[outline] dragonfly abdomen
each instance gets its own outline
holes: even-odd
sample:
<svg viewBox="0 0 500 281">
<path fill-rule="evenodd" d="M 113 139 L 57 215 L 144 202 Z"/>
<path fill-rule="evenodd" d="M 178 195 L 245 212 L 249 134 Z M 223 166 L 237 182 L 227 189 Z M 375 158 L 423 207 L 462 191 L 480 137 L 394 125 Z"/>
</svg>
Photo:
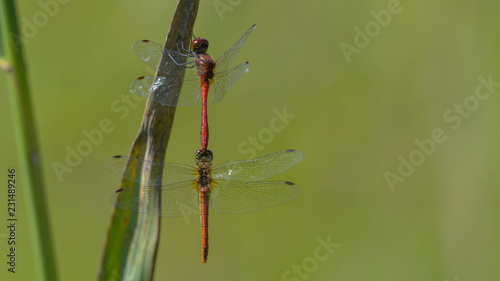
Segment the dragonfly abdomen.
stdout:
<svg viewBox="0 0 500 281">
<path fill-rule="evenodd" d="M 209 185 L 201 185 L 199 192 L 200 211 L 201 233 L 201 253 L 202 263 L 206 263 L 208 254 L 209 247 L 208 240 L 208 215 L 209 199 L 210 189 Z"/>
<path fill-rule="evenodd" d="M 207 113 L 207 104 L 209 87 L 209 83 L 204 81 L 201 85 L 202 99 L 202 120 L 201 125 L 200 138 L 202 149 L 206 150 L 208 146 L 209 136 L 208 120 Z"/>
</svg>

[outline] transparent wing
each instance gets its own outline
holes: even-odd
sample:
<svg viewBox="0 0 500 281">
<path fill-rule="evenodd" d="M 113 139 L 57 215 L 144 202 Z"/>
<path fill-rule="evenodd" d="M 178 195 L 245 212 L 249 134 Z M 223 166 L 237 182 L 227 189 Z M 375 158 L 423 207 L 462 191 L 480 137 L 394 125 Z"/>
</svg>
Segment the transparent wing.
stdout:
<svg viewBox="0 0 500 281">
<path fill-rule="evenodd" d="M 141 96 L 147 98 L 149 94 L 151 87 L 155 80 L 154 76 L 141 76 L 132 82 L 130 86 L 130 92 L 131 92 L 139 96 Z"/>
<path fill-rule="evenodd" d="M 217 68 L 222 72 L 230 68 L 231 65 L 234 60 L 239 53 L 242 47 L 250 35 L 252 31 L 256 28 L 256 24 L 254 24 L 236 43 L 225 52 L 222 56 L 217 59 L 216 64 Z"/>
<path fill-rule="evenodd" d="M 223 97 L 228 90 L 239 80 L 239 78 L 249 70 L 249 62 L 245 62 L 229 70 L 221 72 L 217 72 L 214 76 L 214 84 L 213 82 L 209 89 L 209 94 L 213 99 L 213 103 L 219 102 Z"/>
<path fill-rule="evenodd" d="M 185 76 L 181 77 L 171 75 L 166 72 L 166 66 L 169 64 L 180 62 L 182 57 L 191 56 L 190 54 L 184 54 L 164 48 L 160 44 L 147 40 L 141 40 L 134 43 L 132 47 L 137 56 L 152 68 L 157 69 L 163 53 L 164 64 L 162 64 L 160 70 L 166 76 L 157 78 L 149 77 L 141 77 L 132 82 L 130 87 L 132 92 L 140 96 L 147 97 L 164 105 L 173 107 L 190 106 L 197 104 L 200 96 L 200 81 L 193 67 L 186 69 Z M 220 101 L 228 90 L 249 68 L 249 62 L 243 63 L 232 69 L 229 68 L 256 25 L 254 24 L 241 38 L 218 59 L 216 63 L 214 82 L 210 88 L 209 95 L 211 95 L 214 103 Z M 158 91 L 154 95 L 150 94 L 150 90 Z M 177 91 L 182 83 L 182 89 L 180 93 Z"/>
<path fill-rule="evenodd" d="M 120 177 L 127 179 L 136 183 L 140 186 L 141 185 L 141 177 L 134 176 L 142 170 L 127 169 L 127 163 L 129 163 L 138 169 L 147 170 L 158 169 L 162 171 L 162 177 L 146 179 L 142 181 L 153 187 L 157 187 L 173 183 L 192 181 L 196 180 L 197 174 L 196 169 L 190 166 L 182 164 L 166 163 L 161 164 L 148 161 L 131 158 L 127 156 L 118 155 L 112 157 L 107 160 L 106 165 L 109 170 Z M 143 174 L 142 178 L 144 179 L 145 175 Z"/>
<path fill-rule="evenodd" d="M 156 70 L 161 59 L 162 54 L 164 47 L 159 44 L 152 41 L 146 40 L 142 40 L 135 42 L 132 46 L 133 50 L 138 57 L 153 69 Z"/>
<path fill-rule="evenodd" d="M 160 69 L 160 72 L 165 72 L 165 68 L 167 64 L 171 64 L 173 63 L 177 65 L 181 62 L 183 57 L 193 57 L 193 55 L 186 53 L 177 52 L 172 50 L 166 49 L 161 45 L 155 42 L 148 40 L 139 40 L 132 45 L 133 50 L 138 57 L 153 69 L 156 70 L 162 57 L 162 54 L 166 54 L 163 57 L 166 63 L 162 65 L 162 69 Z M 195 73 L 193 72 L 188 75 L 192 75 Z"/>
<path fill-rule="evenodd" d="M 195 68 L 191 67 L 185 68 L 185 76 L 177 76 L 170 73 L 166 73 L 166 66 L 170 64 L 174 64 L 180 67 L 185 67 L 178 64 L 182 57 L 193 56 L 190 54 L 185 54 L 167 49 L 161 45 L 152 41 L 146 40 L 141 40 L 134 43 L 132 47 L 137 56 L 152 68 L 157 69 L 163 53 L 163 59 L 167 62 L 162 65 L 160 72 L 164 75 L 155 79 L 153 76 L 140 77 L 131 83 L 130 87 L 130 91 L 140 96 L 149 98 L 164 105 L 173 107 L 192 106 L 198 103 L 200 92 L 200 80 L 196 73 Z M 158 91 L 154 95 L 150 95 L 150 90 Z"/>
<path fill-rule="evenodd" d="M 296 150 L 290 149 L 251 160 L 245 160 L 229 162 L 214 166 L 212 170 L 212 178 L 215 180 L 230 180 L 247 182 L 254 181 L 264 180 L 287 171 L 301 161 L 302 157 L 302 153 Z"/>
<path fill-rule="evenodd" d="M 249 183 L 233 181 L 227 181 L 221 180 L 212 183 L 212 191 L 210 197 L 210 205 L 213 210 L 217 212 L 231 214 L 239 214 L 252 212 L 271 207 L 277 206 L 288 202 L 294 199 L 300 195 L 300 188 L 293 183 L 289 182 L 270 181 L 268 182 L 255 182 Z"/>
<path fill-rule="evenodd" d="M 149 98 L 166 106 L 177 107 L 192 106 L 198 103 L 200 95 L 200 79 L 196 76 L 174 77 L 168 76 L 170 77 L 157 76 L 156 81 L 154 76 L 144 76 L 138 78 L 131 83 L 130 87 L 130 91 L 136 95 Z M 180 93 L 178 90 L 181 84 L 182 84 Z M 156 91 L 154 95 L 152 91 Z"/>
<path fill-rule="evenodd" d="M 198 202 L 197 183 L 192 181 L 167 185 L 162 188 L 158 187 L 145 188 L 131 187 L 118 190 L 110 195 L 110 202 L 117 207 L 122 209 L 159 216 L 170 217 L 175 217 L 186 216 L 195 214 L 199 214 Z M 159 202 L 158 197 L 161 191 L 161 207 L 157 205 Z"/>
</svg>

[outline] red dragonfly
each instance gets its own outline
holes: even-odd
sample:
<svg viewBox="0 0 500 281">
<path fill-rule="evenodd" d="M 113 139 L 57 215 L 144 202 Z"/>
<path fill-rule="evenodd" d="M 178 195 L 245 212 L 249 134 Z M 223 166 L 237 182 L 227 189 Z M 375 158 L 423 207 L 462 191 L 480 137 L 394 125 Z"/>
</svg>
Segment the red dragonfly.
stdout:
<svg viewBox="0 0 500 281">
<path fill-rule="evenodd" d="M 182 53 L 163 48 L 160 44 L 147 40 L 137 41 L 132 47 L 139 58 L 154 69 L 160 66 L 160 75 L 156 77 L 150 76 L 141 76 L 130 85 L 130 90 L 137 95 L 150 98 L 166 106 L 191 106 L 197 104 L 201 93 L 202 99 L 202 121 L 200 137 L 202 149 L 207 149 L 209 137 L 207 115 L 207 103 L 209 94 L 214 103 L 220 101 L 228 90 L 245 73 L 249 71 L 249 61 L 245 62 L 231 68 L 232 63 L 240 51 L 242 47 L 256 26 L 255 23 L 241 38 L 218 59 L 214 61 L 211 56 L 206 53 L 209 45 L 208 40 L 196 37 L 192 42 L 190 51 L 182 49 Z M 185 76 L 174 76 L 166 72 L 166 66 L 173 63 L 179 66 L 188 66 Z M 194 59 L 183 64 L 178 62 L 180 58 L 188 56 Z M 155 95 L 149 95 L 150 90 L 160 91 Z M 159 65 L 162 55 L 166 63 Z M 175 91 L 182 84 L 182 92 Z"/>
<path fill-rule="evenodd" d="M 107 161 L 107 167 L 114 173 L 122 177 L 135 182 L 138 186 L 119 189 L 112 194 L 110 198 L 111 203 L 117 207 L 128 210 L 167 217 L 179 217 L 198 213 L 193 211 L 199 209 L 201 223 L 202 263 L 206 263 L 208 254 L 208 212 L 209 204 L 213 211 L 230 214 L 239 214 L 252 212 L 286 203 L 300 195 L 300 188 L 290 181 L 262 181 L 287 171 L 301 161 L 302 155 L 298 150 L 286 150 L 255 159 L 229 162 L 212 167 L 213 153 L 209 150 L 200 149 L 195 153 L 196 168 L 183 164 L 165 163 L 161 164 L 142 160 L 134 159 L 127 156 L 114 156 Z M 142 182 L 148 182 L 153 186 L 142 186 L 141 179 L 135 178 L 133 172 L 127 173 L 127 163 L 137 165 L 143 169 L 153 169 L 162 171 L 163 175 Z"/>
</svg>

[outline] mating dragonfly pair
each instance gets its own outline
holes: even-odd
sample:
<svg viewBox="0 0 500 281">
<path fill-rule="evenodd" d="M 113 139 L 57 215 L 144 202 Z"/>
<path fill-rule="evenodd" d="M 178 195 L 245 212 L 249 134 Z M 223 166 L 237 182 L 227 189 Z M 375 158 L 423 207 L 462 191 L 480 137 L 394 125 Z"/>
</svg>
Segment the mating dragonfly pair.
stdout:
<svg viewBox="0 0 500 281">
<path fill-rule="evenodd" d="M 186 211 L 199 207 L 202 232 L 202 263 L 206 263 L 208 254 L 208 208 L 220 213 L 235 214 L 247 213 L 279 205 L 291 201 L 300 194 L 300 190 L 294 183 L 287 181 L 263 181 L 288 170 L 301 161 L 302 155 L 298 150 L 286 150 L 255 159 L 230 162 L 212 166 L 213 153 L 207 149 L 209 137 L 207 115 L 208 96 L 212 97 L 214 103 L 220 101 L 228 90 L 249 68 L 249 62 L 245 62 L 231 68 L 232 63 L 256 25 L 253 25 L 243 36 L 215 62 L 207 53 L 208 40 L 200 38 L 194 38 L 190 51 L 178 52 L 164 48 L 160 45 L 148 40 L 137 41 L 133 46 L 135 53 L 152 68 L 160 67 L 159 72 L 165 76 L 138 77 L 131 85 L 131 92 L 149 98 L 166 106 L 191 106 L 197 104 L 201 93 L 202 101 L 202 117 L 200 139 L 202 149 L 198 150 L 195 155 L 196 167 L 181 164 L 167 163 L 158 163 L 135 159 L 125 156 L 114 156 L 107 161 L 107 167 L 114 173 L 128 180 L 135 182 L 136 186 L 119 189 L 111 195 L 110 201 L 118 208 L 167 217 L 178 217 L 186 215 Z M 127 172 L 127 165 L 132 165 L 147 170 L 163 171 L 158 177 L 148 180 L 148 186 L 143 186 L 143 182 L 132 173 Z M 186 66 L 186 76 L 174 76 L 166 72 L 165 65 L 174 63 L 179 66 Z M 186 56 L 194 59 L 185 63 L 179 63 L 179 59 Z M 161 193 L 160 206 L 156 208 L 158 200 L 157 195 Z M 158 91 L 155 95 L 149 95 L 152 90 Z M 159 65 L 161 59 L 168 61 Z M 182 87 L 181 92 L 173 91 Z"/>
</svg>

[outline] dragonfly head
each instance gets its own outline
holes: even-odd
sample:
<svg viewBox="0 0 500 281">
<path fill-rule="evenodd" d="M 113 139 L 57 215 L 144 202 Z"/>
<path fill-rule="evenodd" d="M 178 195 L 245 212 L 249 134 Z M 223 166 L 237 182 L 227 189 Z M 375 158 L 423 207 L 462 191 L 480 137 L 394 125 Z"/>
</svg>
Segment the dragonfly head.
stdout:
<svg viewBox="0 0 500 281">
<path fill-rule="evenodd" d="M 196 38 L 192 41 L 191 50 L 198 54 L 199 53 L 205 53 L 207 50 L 209 45 L 208 40 L 200 38 Z"/>
<path fill-rule="evenodd" d="M 211 150 L 208 150 L 200 149 L 196 152 L 195 157 L 195 159 L 197 163 L 201 162 L 202 161 L 207 161 L 212 162 L 213 158 L 213 154 Z"/>
</svg>

